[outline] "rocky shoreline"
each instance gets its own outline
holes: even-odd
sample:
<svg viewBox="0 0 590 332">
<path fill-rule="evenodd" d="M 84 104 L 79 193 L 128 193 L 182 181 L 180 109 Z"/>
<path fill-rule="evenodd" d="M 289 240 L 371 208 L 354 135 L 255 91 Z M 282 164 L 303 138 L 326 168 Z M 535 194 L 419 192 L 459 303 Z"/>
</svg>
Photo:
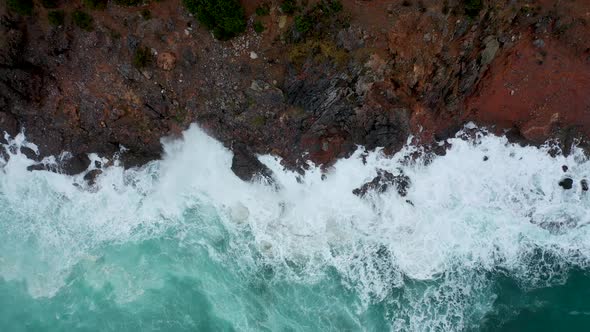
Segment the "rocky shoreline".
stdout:
<svg viewBox="0 0 590 332">
<path fill-rule="evenodd" d="M 110 2 L 102 9 L 91 9 L 82 1 L 51 1 L 57 8 L 45 8 L 46 1 L 35 1 L 31 13 L 20 14 L 0 3 L 0 130 L 13 137 L 24 127 L 28 139 L 39 146 L 39 154 L 27 150 L 28 156 L 37 159 L 67 151 L 73 156 L 61 169 L 68 174 L 78 174 L 89 166 L 88 152 L 110 157 L 117 153 L 126 167 L 137 166 L 161 157 L 161 137 L 178 135 L 194 121 L 235 153 L 233 171 L 245 181 L 263 170 L 253 155 L 271 153 L 282 157 L 287 168 L 305 167 L 307 160 L 327 166 L 339 158 L 349 156 L 359 144 L 371 149 L 381 147 L 393 154 L 413 135 L 416 144 L 439 146 L 435 143 L 450 137 L 469 120 L 524 144 L 540 144 L 551 138 L 559 139 L 565 154 L 576 140 L 585 148 L 590 126 L 590 3 L 541 0 L 517 1 L 481 1 L 477 11 L 470 10 L 472 1 L 411 1 L 343 0 L 338 7 L 318 6 L 326 1 L 310 1 L 287 14 L 279 1 L 242 0 L 247 24 L 246 31 L 227 41 L 219 41 L 176 0 L 166 0 L 127 7 Z M 88 29 L 75 25 L 72 16 L 78 10 L 92 15 Z M 53 11 L 63 11 L 65 19 L 58 25 L 49 19 Z M 267 3 L 268 13 L 256 10 Z"/>
</svg>

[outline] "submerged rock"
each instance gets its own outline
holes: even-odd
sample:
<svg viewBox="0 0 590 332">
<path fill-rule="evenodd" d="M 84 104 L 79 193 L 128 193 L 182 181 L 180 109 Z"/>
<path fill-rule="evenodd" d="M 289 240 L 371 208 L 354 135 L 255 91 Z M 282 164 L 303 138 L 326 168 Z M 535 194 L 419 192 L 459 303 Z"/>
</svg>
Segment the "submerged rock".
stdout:
<svg viewBox="0 0 590 332">
<path fill-rule="evenodd" d="M 559 182 L 559 186 L 566 190 L 572 189 L 573 185 L 573 179 L 569 178 L 565 178 Z"/>
<path fill-rule="evenodd" d="M 589 189 L 589 185 L 587 180 L 586 179 L 582 179 L 584 180 L 581 180 L 581 186 L 583 191 L 588 191 Z"/>
<path fill-rule="evenodd" d="M 94 169 L 85 174 L 84 179 L 90 186 L 92 186 L 96 183 L 96 179 L 99 175 L 103 173 L 103 171 L 99 169 Z"/>
<path fill-rule="evenodd" d="M 409 177 L 402 172 L 400 175 L 394 175 L 387 171 L 379 169 L 378 174 L 374 179 L 366 183 L 359 188 L 353 190 L 353 194 L 363 198 L 368 192 L 372 191 L 378 193 L 382 193 L 386 192 L 389 188 L 393 187 L 397 191 L 400 196 L 405 197 L 410 186 L 411 182 Z"/>
</svg>

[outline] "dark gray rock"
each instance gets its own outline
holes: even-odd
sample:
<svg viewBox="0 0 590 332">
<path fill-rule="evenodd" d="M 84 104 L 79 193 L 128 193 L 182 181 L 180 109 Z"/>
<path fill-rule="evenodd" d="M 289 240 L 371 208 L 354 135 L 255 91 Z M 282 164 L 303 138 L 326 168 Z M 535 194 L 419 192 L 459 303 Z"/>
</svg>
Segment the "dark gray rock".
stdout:
<svg viewBox="0 0 590 332">
<path fill-rule="evenodd" d="M 103 173 L 103 171 L 99 169 L 94 169 L 85 174 L 84 179 L 90 186 L 94 185 L 96 183 L 96 179 L 99 175 Z"/>
<path fill-rule="evenodd" d="M 581 186 L 583 191 L 588 191 L 589 189 L 589 185 L 587 180 L 586 179 L 582 179 L 584 180 L 581 180 Z"/>
<path fill-rule="evenodd" d="M 402 172 L 398 175 L 394 175 L 387 171 L 379 169 L 377 172 L 378 174 L 374 179 L 366 183 L 359 188 L 353 190 L 353 194 L 362 197 L 366 196 L 370 192 L 381 193 L 385 192 L 391 188 L 394 188 L 400 196 L 405 197 L 411 184 L 410 178 Z"/>
<path fill-rule="evenodd" d="M 36 161 L 38 161 L 40 160 L 40 156 L 32 149 L 27 147 L 21 147 L 20 150 L 21 153 L 25 155 L 28 159 Z"/>
<path fill-rule="evenodd" d="M 573 185 L 573 179 L 569 178 L 563 178 L 559 183 L 559 187 L 560 185 L 563 189 L 568 190 L 572 189 Z"/>
<path fill-rule="evenodd" d="M 79 174 L 83 172 L 87 169 L 91 162 L 87 154 L 79 154 L 75 155 L 68 159 L 63 161 L 60 165 L 62 172 L 69 175 L 74 175 Z"/>
<path fill-rule="evenodd" d="M 130 34 L 127 38 L 127 45 L 129 49 L 133 52 L 136 50 L 139 45 L 139 41 L 138 37 L 135 36 Z"/>
<path fill-rule="evenodd" d="M 235 175 L 244 181 L 251 181 L 259 177 L 271 184 L 275 183 L 274 182 L 272 171 L 265 165 L 259 161 L 257 157 L 248 149 L 246 145 L 237 142 L 232 148 L 234 155 L 232 159 L 232 163 L 231 168 Z"/>
</svg>

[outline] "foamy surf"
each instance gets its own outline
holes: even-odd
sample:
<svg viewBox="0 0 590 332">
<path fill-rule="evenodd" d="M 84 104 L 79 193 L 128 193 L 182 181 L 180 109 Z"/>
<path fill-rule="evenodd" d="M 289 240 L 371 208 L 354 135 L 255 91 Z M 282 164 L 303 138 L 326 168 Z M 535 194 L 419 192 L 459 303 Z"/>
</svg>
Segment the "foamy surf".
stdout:
<svg viewBox="0 0 590 332">
<path fill-rule="evenodd" d="M 259 157 L 273 172 L 280 188 L 240 181 L 230 170 L 232 154 L 194 125 L 177 141 L 164 141 L 165 157 L 141 168 L 126 170 L 116 165 L 105 169 L 92 188 L 83 179 L 83 174 L 72 177 L 43 171 L 29 172 L 25 168 L 34 163 L 19 152 L 19 146 L 30 145 L 21 134 L 4 147 L 11 159 L 4 160 L 0 180 L 0 281 L 22 285 L 26 293 L 13 295 L 60 312 L 64 297 L 90 293 L 102 299 L 99 303 L 80 301 L 76 305 L 101 318 L 100 305 L 134 313 L 126 321 L 148 330 L 165 327 L 175 330 L 191 329 L 282 330 L 344 330 L 459 331 L 479 328 L 486 316 L 496 311 L 499 279 L 508 278 L 523 292 L 565 284 L 571 271 L 588 271 L 590 255 L 590 201 L 580 181 L 590 177 L 590 165 L 580 149 L 567 156 L 549 157 L 547 148 L 522 147 L 508 143 L 506 139 L 480 132 L 470 140 L 452 138 L 449 152 L 428 162 L 405 158 L 419 148 L 409 145 L 393 157 L 360 149 L 352 157 L 339 161 L 325 173 L 312 165 L 303 176 L 283 169 L 278 158 L 266 156 Z M 393 190 L 360 198 L 351 192 L 376 176 L 378 170 L 407 174 L 412 181 L 405 198 Z M 175 309 L 162 314 L 171 325 L 143 325 L 142 314 L 166 309 L 160 297 Z M 70 321 L 46 317 L 45 322 L 65 330 L 84 322 L 83 309 L 73 310 Z M 572 190 L 565 190 L 557 184 L 566 175 L 574 180 Z M 183 290 L 202 301 L 192 307 L 184 298 Z M 105 330 L 117 330 L 127 325 L 113 325 Z M 211 316 L 206 325 L 198 319 Z"/>
</svg>

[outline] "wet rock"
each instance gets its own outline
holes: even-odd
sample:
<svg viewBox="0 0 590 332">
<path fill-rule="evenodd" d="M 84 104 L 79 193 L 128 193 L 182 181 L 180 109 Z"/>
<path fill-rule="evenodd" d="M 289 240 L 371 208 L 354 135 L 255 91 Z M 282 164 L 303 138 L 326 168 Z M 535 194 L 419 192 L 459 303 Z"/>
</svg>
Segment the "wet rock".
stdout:
<svg viewBox="0 0 590 332">
<path fill-rule="evenodd" d="M 87 154 L 79 154 L 67 159 L 60 163 L 60 167 L 63 173 L 70 175 L 75 175 L 81 173 L 87 169 L 91 162 Z"/>
<path fill-rule="evenodd" d="M 483 159 L 483 161 L 488 161 L 489 159 L 489 157 L 488 156 L 484 156 Z"/>
<path fill-rule="evenodd" d="M 39 156 L 33 149 L 26 147 L 21 147 L 20 150 L 21 153 L 25 155 L 28 159 L 38 161 L 40 160 Z"/>
<path fill-rule="evenodd" d="M 12 138 L 18 134 L 18 127 L 16 119 L 11 114 L 0 111 L 0 143 L 6 143 L 4 136 L 5 132 L 9 134 Z M 0 109 L 2 108 L 1 105 L 2 104 L 0 101 Z"/>
<path fill-rule="evenodd" d="M 563 172 L 567 172 L 569 168 L 568 167 L 567 165 L 562 165 L 562 168 Z"/>
<path fill-rule="evenodd" d="M 103 173 L 103 171 L 99 169 L 95 169 L 88 172 L 84 175 L 84 180 L 91 186 L 92 186 L 96 183 L 96 179 L 99 175 Z"/>
<path fill-rule="evenodd" d="M 46 165 L 42 164 L 35 164 L 27 167 L 27 170 L 30 171 L 38 171 L 49 170 L 49 169 Z"/>
<path fill-rule="evenodd" d="M 507 138 L 508 142 L 513 144 L 517 144 L 523 147 L 526 146 L 531 145 L 531 143 L 528 139 L 523 136 L 519 128 L 517 127 L 513 127 L 511 128 L 505 132 L 505 137 Z"/>
<path fill-rule="evenodd" d="M 120 161 L 121 161 L 125 168 L 139 167 L 149 162 L 160 158 L 162 152 L 161 149 L 161 145 L 154 147 L 139 147 L 132 150 L 125 151 L 120 157 Z"/>
<path fill-rule="evenodd" d="M 353 190 L 353 194 L 357 196 L 362 197 L 366 196 L 370 192 L 381 193 L 385 192 L 391 188 L 394 188 L 400 196 L 404 197 L 406 196 L 411 183 L 410 178 L 406 175 L 402 173 L 398 175 L 394 175 L 387 171 L 380 169 L 377 172 L 377 176 L 370 181 L 366 183 L 359 188 Z"/>
<path fill-rule="evenodd" d="M 581 180 L 581 187 L 583 191 L 588 191 L 589 189 L 589 185 L 587 180 L 586 179 L 582 179 L 584 180 Z"/>
<path fill-rule="evenodd" d="M 565 178 L 559 182 L 559 187 L 560 185 L 563 189 L 568 190 L 572 189 L 573 185 L 573 179 L 569 178 Z"/>
<path fill-rule="evenodd" d="M 261 162 L 258 159 L 244 144 L 239 143 L 232 146 L 233 155 L 231 168 L 235 175 L 244 181 L 251 181 L 257 178 L 261 178 L 270 183 L 274 183 L 272 171 L 265 165 Z"/>
</svg>

